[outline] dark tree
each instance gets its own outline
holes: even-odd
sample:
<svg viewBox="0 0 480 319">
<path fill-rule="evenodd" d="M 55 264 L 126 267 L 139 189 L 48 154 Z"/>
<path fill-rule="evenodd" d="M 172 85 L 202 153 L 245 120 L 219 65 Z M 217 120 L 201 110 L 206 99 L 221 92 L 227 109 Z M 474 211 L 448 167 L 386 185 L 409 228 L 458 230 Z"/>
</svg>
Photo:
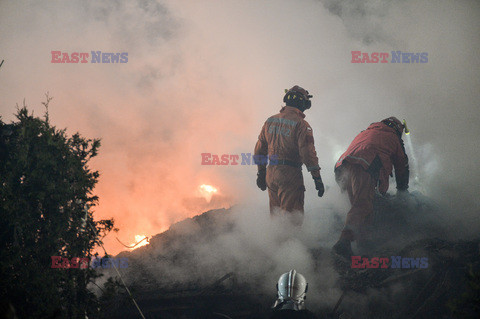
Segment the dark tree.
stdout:
<svg viewBox="0 0 480 319">
<path fill-rule="evenodd" d="M 66 269 L 52 268 L 52 256 L 59 256 L 67 258 L 80 257 L 92 257 L 93 249 L 109 231 L 113 229 L 113 219 L 94 222 L 92 208 L 96 205 L 98 198 L 92 192 L 100 174 L 88 166 L 89 160 L 97 154 L 101 142 L 96 139 L 85 139 L 78 134 L 68 137 L 65 130 L 57 129 L 49 123 L 48 106 L 50 99 L 47 94 L 46 106 L 47 110 L 44 120 L 29 113 L 25 105 L 17 110 L 16 121 L 7 125 L 0 117 L 0 300 L 6 301 L 14 307 L 19 318 L 84 318 L 87 313 L 91 319 L 98 310 L 98 299 L 87 289 L 87 285 L 98 276 L 91 267 L 84 269 L 78 268 Z"/>
</svg>

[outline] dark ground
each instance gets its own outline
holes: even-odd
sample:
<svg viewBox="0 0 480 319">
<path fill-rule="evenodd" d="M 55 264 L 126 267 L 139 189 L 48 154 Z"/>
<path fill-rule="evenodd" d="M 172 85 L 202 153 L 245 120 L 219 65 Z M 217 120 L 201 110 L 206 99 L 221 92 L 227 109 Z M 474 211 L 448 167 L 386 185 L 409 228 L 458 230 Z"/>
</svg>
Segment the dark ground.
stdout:
<svg viewBox="0 0 480 319">
<path fill-rule="evenodd" d="M 318 318 L 479 318 L 480 268 L 479 240 L 453 240 L 441 239 L 444 231 L 435 221 L 438 207 L 420 194 L 414 193 L 402 199 L 394 197 L 376 198 L 376 209 L 374 246 L 361 249 L 362 257 L 390 256 L 427 257 L 428 268 L 396 269 L 391 268 L 351 269 L 351 263 L 331 254 L 323 249 L 310 250 L 314 259 L 331 258 L 339 275 L 337 284 L 344 292 L 336 304 L 314 310 Z M 235 272 L 226 273 L 206 285 L 195 282 L 186 282 L 165 286 L 150 279 L 140 264 L 133 263 L 134 270 L 141 275 L 128 282 L 133 293 L 146 318 L 265 318 L 276 296 L 263 294 L 249 283 L 238 280 Z M 161 259 L 180 260 L 184 254 L 188 254 L 189 240 L 193 240 L 195 234 L 179 235 L 171 230 L 151 238 L 149 249 L 161 243 L 162 249 L 156 258 Z M 213 210 L 191 219 L 199 226 L 196 231 L 214 236 L 229 230 L 232 226 L 228 218 L 229 210 Z M 124 289 L 119 289 L 116 295 L 103 301 L 110 311 L 105 314 L 105 318 L 141 318 Z"/>
</svg>

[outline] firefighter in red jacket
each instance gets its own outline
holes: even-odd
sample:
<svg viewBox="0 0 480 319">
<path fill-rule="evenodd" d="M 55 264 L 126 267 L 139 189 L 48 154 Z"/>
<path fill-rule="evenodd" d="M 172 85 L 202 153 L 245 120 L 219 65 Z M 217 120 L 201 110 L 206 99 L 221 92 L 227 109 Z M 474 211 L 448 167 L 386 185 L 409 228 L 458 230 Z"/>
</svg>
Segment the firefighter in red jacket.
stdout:
<svg viewBox="0 0 480 319">
<path fill-rule="evenodd" d="M 359 242 L 368 241 L 366 228 L 372 223 L 373 215 L 373 202 L 376 189 L 384 196 L 389 188 L 389 177 L 392 173 L 392 168 L 395 168 L 397 191 L 408 191 L 409 173 L 408 158 L 406 154 L 402 138 L 402 134 L 405 127 L 396 117 L 390 117 L 379 122 L 371 124 L 368 128 L 357 135 L 346 151 L 335 164 L 335 174 L 336 180 L 342 190 L 347 192 L 352 206 L 346 217 L 345 226 L 338 241 L 333 248 L 334 252 L 342 256 L 348 257 L 352 255 L 351 242 L 355 240 Z"/>
<path fill-rule="evenodd" d="M 285 211 L 290 212 L 289 216 L 294 224 L 300 225 L 303 220 L 304 198 L 305 187 L 303 182 L 302 167 L 303 163 L 312 175 L 319 197 L 323 197 L 324 187 L 320 174 L 320 169 L 314 145 L 313 131 L 309 124 L 304 120 L 305 116 L 304 111 L 311 107 L 310 94 L 304 89 L 296 85 L 286 92 L 283 100 L 286 104 L 279 113 L 267 119 L 264 124 L 255 147 L 254 153 L 258 167 L 257 185 L 263 192 L 268 187 L 270 210 L 272 215 L 276 212 L 275 208 L 280 208 Z M 268 157 L 270 161 L 267 169 L 266 161 L 259 161 L 258 157 Z"/>
</svg>

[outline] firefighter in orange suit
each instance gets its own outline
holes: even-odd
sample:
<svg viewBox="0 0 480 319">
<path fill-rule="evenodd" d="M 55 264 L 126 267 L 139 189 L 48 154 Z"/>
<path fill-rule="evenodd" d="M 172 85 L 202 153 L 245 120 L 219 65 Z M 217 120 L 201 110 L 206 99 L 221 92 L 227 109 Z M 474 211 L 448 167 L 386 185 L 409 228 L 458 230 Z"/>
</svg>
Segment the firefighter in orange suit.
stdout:
<svg viewBox="0 0 480 319">
<path fill-rule="evenodd" d="M 355 240 L 362 242 L 368 241 L 367 227 L 371 225 L 373 217 L 373 202 L 376 188 L 383 196 L 387 192 L 389 185 L 389 177 L 392 173 L 393 166 L 395 170 L 397 192 L 407 192 L 409 182 L 409 173 L 408 158 L 405 151 L 402 135 L 405 126 L 395 117 L 390 117 L 379 122 L 371 124 L 368 128 L 357 135 L 350 145 L 345 153 L 341 155 L 335 166 L 335 174 L 336 180 L 342 190 L 347 192 L 352 206 L 347 215 L 344 229 L 342 231 L 340 238 L 333 248 L 335 253 L 348 258 L 352 255 L 351 242 Z"/>
<path fill-rule="evenodd" d="M 322 197 L 324 193 L 324 186 L 321 178 L 319 165 L 314 145 L 313 130 L 305 119 L 304 111 L 311 107 L 310 94 L 304 89 L 296 85 L 287 91 L 283 100 L 286 104 L 279 113 L 268 118 L 264 124 L 257 141 L 254 152 L 258 168 L 257 181 L 257 186 L 263 191 L 268 188 L 270 211 L 272 215 L 279 209 L 300 217 L 292 221 L 298 225 L 303 222 L 304 200 L 304 185 L 302 171 L 302 165 L 304 164 L 313 177 L 318 196 Z M 270 160 L 267 168 L 267 161 L 259 161 L 258 158 L 266 158 Z"/>
</svg>

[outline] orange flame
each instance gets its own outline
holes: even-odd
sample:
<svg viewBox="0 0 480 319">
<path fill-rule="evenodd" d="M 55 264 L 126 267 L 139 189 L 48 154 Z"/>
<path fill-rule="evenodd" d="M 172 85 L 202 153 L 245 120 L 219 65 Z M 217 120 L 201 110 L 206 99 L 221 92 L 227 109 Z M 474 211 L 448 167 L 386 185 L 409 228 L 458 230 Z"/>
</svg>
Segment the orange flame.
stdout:
<svg viewBox="0 0 480 319">
<path fill-rule="evenodd" d="M 201 196 L 205 198 L 207 202 L 210 202 L 213 195 L 219 191 L 214 187 L 210 185 L 203 184 L 199 186 L 199 191 L 201 195 Z"/>
<path fill-rule="evenodd" d="M 144 246 L 148 244 L 148 240 L 144 238 L 147 238 L 148 237 L 145 235 L 135 235 L 135 241 L 131 246 L 135 245 L 135 247 L 131 249 L 135 249 L 139 247 Z"/>
</svg>

